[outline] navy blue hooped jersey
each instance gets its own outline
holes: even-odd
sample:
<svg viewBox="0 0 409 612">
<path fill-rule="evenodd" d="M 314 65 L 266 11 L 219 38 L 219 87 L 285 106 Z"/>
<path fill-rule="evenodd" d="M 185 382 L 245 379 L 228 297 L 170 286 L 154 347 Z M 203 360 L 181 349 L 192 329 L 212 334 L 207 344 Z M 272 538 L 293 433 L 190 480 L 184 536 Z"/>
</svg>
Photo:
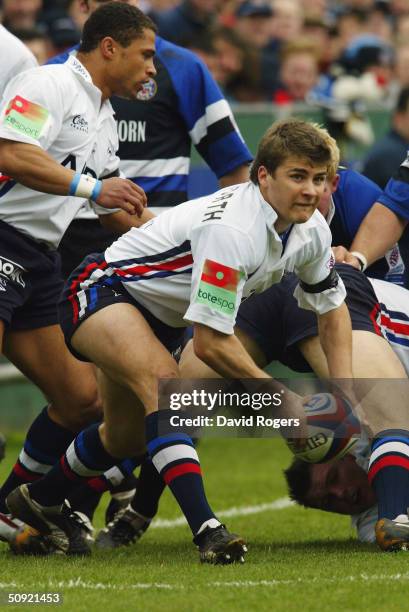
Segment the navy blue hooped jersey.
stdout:
<svg viewBox="0 0 409 612">
<path fill-rule="evenodd" d="M 191 52 L 157 37 L 155 63 L 157 73 L 138 94 L 138 99 L 133 101 L 115 97 L 111 99 L 116 115 L 120 145 L 118 153 L 121 160 L 121 169 L 126 177 L 138 183 L 147 193 L 149 207 L 169 207 L 187 200 L 187 181 L 189 173 L 192 141 L 200 154 L 218 178 L 251 161 L 252 157 L 240 134 L 228 104 L 207 68 L 199 58 Z M 68 56 L 68 52 L 49 60 L 49 63 L 64 63 Z"/>
</svg>

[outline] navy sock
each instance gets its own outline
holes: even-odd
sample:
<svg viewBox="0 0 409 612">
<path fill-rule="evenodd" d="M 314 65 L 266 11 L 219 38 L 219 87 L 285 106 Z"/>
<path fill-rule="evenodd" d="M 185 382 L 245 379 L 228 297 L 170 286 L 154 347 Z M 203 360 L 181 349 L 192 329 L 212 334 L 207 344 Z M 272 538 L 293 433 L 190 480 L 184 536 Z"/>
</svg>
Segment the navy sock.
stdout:
<svg viewBox="0 0 409 612">
<path fill-rule="evenodd" d="M 105 449 L 101 441 L 99 433 L 99 424 L 94 424 L 85 429 L 76 437 L 58 463 L 49 472 L 46 476 L 30 485 L 30 493 L 37 502 L 45 506 L 52 506 L 61 504 L 82 479 L 87 479 L 103 473 L 119 461 L 109 454 Z"/>
<path fill-rule="evenodd" d="M 153 464 L 171 490 L 188 522 L 193 534 L 196 535 L 204 523 L 215 517 L 207 501 L 204 489 L 199 459 L 190 437 L 182 433 L 159 435 L 159 418 L 166 418 L 165 410 L 148 415 L 145 419 L 147 447 Z"/>
<path fill-rule="evenodd" d="M 0 490 L 0 511 L 7 513 L 8 509 L 5 504 L 5 500 L 9 493 L 22 484 L 36 481 L 51 469 L 65 451 L 76 435 L 73 432 L 54 422 L 48 415 L 48 407 L 45 407 L 32 423 L 27 433 L 23 448 L 20 453 L 19 457 L 10 474 Z"/>
<path fill-rule="evenodd" d="M 156 515 L 158 508 L 159 500 L 166 486 L 165 482 L 154 466 L 150 458 L 146 458 L 142 463 L 135 495 L 131 503 L 132 508 L 141 515 L 147 518 L 152 518 Z"/>
<path fill-rule="evenodd" d="M 409 507 L 409 431 L 401 430 L 386 430 L 379 433 L 373 441 L 368 472 L 368 478 L 375 491 L 378 503 L 378 517 L 393 519 L 402 514 L 406 514 Z"/>
<path fill-rule="evenodd" d="M 87 484 L 90 488 L 102 492 L 109 491 L 114 494 L 117 487 L 121 488 L 123 481 L 132 475 L 134 470 L 144 461 L 146 455 L 141 456 L 128 459 L 126 459 L 114 466 L 103 474 L 94 478 L 88 479 Z M 136 480 L 129 479 L 134 484 L 136 484 Z"/>
<path fill-rule="evenodd" d="M 103 493 L 108 490 L 115 494 L 117 488 L 120 492 L 126 490 L 122 487 L 125 483 L 131 489 L 136 489 L 137 480 L 133 475 L 134 469 L 140 465 L 145 456 L 124 460 L 100 476 L 89 479 L 82 483 L 73 490 L 68 497 L 72 511 L 78 511 L 86 515 L 92 521 L 94 513 Z"/>
</svg>

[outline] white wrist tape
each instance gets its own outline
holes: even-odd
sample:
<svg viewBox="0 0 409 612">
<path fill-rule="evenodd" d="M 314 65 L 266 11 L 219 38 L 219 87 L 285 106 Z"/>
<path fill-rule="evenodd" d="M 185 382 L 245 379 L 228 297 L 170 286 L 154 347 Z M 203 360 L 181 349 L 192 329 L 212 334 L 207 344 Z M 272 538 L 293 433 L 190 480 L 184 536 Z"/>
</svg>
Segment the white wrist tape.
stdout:
<svg viewBox="0 0 409 612">
<path fill-rule="evenodd" d="M 355 251 L 351 251 L 350 254 L 352 255 L 359 261 L 360 267 L 361 272 L 363 272 L 367 269 L 368 265 L 368 263 L 367 259 L 361 252 Z"/>
<path fill-rule="evenodd" d="M 72 196 L 81 197 L 95 201 L 98 197 L 101 191 L 102 187 L 102 181 L 85 174 L 76 173 L 70 185 L 69 190 L 69 195 Z"/>
</svg>

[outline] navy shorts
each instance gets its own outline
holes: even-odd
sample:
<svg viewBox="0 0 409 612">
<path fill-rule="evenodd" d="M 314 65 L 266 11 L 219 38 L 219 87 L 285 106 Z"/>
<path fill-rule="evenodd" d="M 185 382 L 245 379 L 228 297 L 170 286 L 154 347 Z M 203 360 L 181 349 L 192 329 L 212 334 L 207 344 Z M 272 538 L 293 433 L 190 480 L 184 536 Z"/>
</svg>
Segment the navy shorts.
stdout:
<svg viewBox="0 0 409 612">
<path fill-rule="evenodd" d="M 71 344 L 71 338 L 80 325 L 88 318 L 98 311 L 113 304 L 122 303 L 128 303 L 135 307 L 143 316 L 160 342 L 172 353 L 178 350 L 182 343 L 185 328 L 174 328 L 160 321 L 130 295 L 119 281 L 112 284 L 102 281 L 89 282 L 90 276 L 98 269 L 103 270 L 107 265 L 103 254 L 92 253 L 72 273 L 66 283 L 58 305 L 59 320 L 65 337 L 66 344 L 73 355 L 82 362 L 89 360 L 75 351 Z"/>
<path fill-rule="evenodd" d="M 67 279 L 72 272 L 79 266 L 86 256 L 95 252 L 104 252 L 120 235 L 113 233 L 103 227 L 98 219 L 74 219 L 66 231 L 58 247 L 61 258 L 62 272 L 63 279 Z"/>
<path fill-rule="evenodd" d="M 236 325 L 255 341 L 264 354 L 268 363 L 272 361 L 279 361 L 297 372 L 311 372 L 311 368 L 297 347 L 297 343 L 304 339 L 318 335 L 318 329 L 317 318 L 314 312 L 299 308 L 293 293 L 298 282 L 297 276 L 290 274 L 279 283 L 271 287 L 262 293 L 250 297 L 241 304 L 237 316 Z M 344 264 L 337 265 L 336 269 L 343 280 L 347 291 L 346 303 L 351 317 L 352 329 L 369 331 L 379 335 L 380 332 L 375 320 L 379 310 L 379 305 L 372 286 L 366 277 L 351 266 Z"/>
<path fill-rule="evenodd" d="M 57 304 L 63 285 L 60 267 L 60 257 L 58 253 L 24 235 L 8 224 L 0 221 L 0 318 L 10 330 L 28 330 L 58 324 Z"/>
</svg>

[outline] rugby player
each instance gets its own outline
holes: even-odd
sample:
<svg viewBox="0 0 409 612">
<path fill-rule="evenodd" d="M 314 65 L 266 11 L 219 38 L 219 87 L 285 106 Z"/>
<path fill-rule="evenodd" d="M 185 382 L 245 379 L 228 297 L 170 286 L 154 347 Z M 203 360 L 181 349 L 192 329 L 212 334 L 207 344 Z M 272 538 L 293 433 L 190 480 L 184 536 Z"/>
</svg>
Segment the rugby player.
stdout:
<svg viewBox="0 0 409 612">
<path fill-rule="evenodd" d="M 0 341 L 4 354 L 43 391 L 50 404 L 33 423 L 30 435 L 35 444 L 26 444 L 12 473 L 2 489 L 3 501 L 5 494 L 23 481 L 31 480 L 49 469 L 83 426 L 100 418 L 101 410 L 94 373 L 91 365 L 78 362 L 66 349 L 59 324 L 56 304 L 62 287 L 57 246 L 66 229 L 86 198 L 95 199 L 98 213 L 130 225 L 141 222 L 137 215 L 145 215 L 146 195 L 134 182 L 119 178 L 119 160 L 115 153 L 118 144 L 113 112 L 107 97 L 115 93 L 134 98 L 145 82 L 156 74 L 153 62 L 155 25 L 138 10 L 124 5 L 122 11 L 116 6 L 104 8 L 106 12 L 84 35 L 84 52 L 64 65 L 37 68 L 13 78 L 6 89 L 0 115 L 0 171 L 12 178 L 2 183 L 0 189 L 0 267 Z M 98 36 L 94 49 L 87 50 Z"/>
<path fill-rule="evenodd" d="M 323 464 L 311 464 L 295 459 L 292 464 L 285 472 L 291 498 L 302 505 L 326 511 L 352 515 L 352 524 L 356 527 L 359 540 L 363 542 L 374 542 L 376 539 L 383 550 L 393 550 L 401 548 L 409 541 L 409 524 L 406 510 L 402 504 L 394 511 L 398 513 L 399 521 L 395 519 L 396 525 L 391 521 L 378 523 L 378 506 L 374 488 L 371 485 L 375 476 L 379 462 L 384 461 L 395 453 L 399 455 L 403 465 L 408 454 L 405 440 L 400 439 L 389 440 L 387 452 L 381 453 L 371 459 L 371 443 L 365 435 L 346 456 L 335 462 Z M 381 309 L 378 321 L 380 328 L 408 375 L 409 373 L 409 291 L 400 287 L 392 287 L 384 282 L 376 279 L 369 279 L 376 294 Z"/>
<path fill-rule="evenodd" d="M 146 82 L 134 101 L 115 96 L 111 99 L 118 127 L 120 168 L 126 177 L 140 185 L 146 191 L 150 213 L 158 214 L 188 199 L 188 179 L 192 144 L 219 180 L 220 188 L 246 181 L 249 177 L 249 167 L 252 157 L 239 132 L 230 107 L 206 66 L 197 56 L 188 50 L 168 42 L 157 35 L 155 61 L 156 75 Z M 79 212 L 68 228 L 58 247 L 62 262 L 62 271 L 65 279 L 89 253 L 104 251 L 119 235 L 114 226 L 112 231 L 101 224 L 90 206 L 86 204 Z M 112 495 L 109 513 L 120 510 L 134 495 L 135 479 L 130 473 L 124 481 L 121 476 L 127 471 L 122 467 L 113 469 L 104 481 L 93 480 L 94 495 L 85 484 L 70 496 L 70 505 L 83 515 L 91 517 L 105 486 L 110 488 Z M 88 16 L 108 0 L 79 0 L 80 9 Z M 78 46 L 49 60 L 48 63 L 64 63 Z M 130 5 L 139 6 L 138 0 L 120 0 Z M 119 477 L 122 481 L 119 486 L 114 485 Z"/>
<path fill-rule="evenodd" d="M 352 376 L 350 319 L 344 302 L 345 290 L 342 282 L 332 268 L 331 237 L 327 224 L 316 209 L 324 190 L 327 171 L 331 161 L 331 151 L 318 129 L 307 122 L 288 120 L 273 125 L 262 139 L 251 172 L 251 181 L 225 189 L 210 196 L 182 204 L 124 235 L 101 255 L 89 256 L 70 278 L 60 303 L 60 320 L 69 347 L 79 358 L 92 361 L 100 368 L 104 401 L 105 423 L 85 429 L 68 449 L 61 461 L 41 479 L 30 485 L 23 485 L 7 497 L 8 506 L 17 517 L 47 534 L 58 524 L 63 501 L 77 479 L 107 470 L 121 458 L 139 455 L 145 451 L 145 439 L 152 462 L 172 491 L 189 523 L 203 562 L 229 562 L 240 560 L 245 552 L 243 541 L 226 530 L 215 517 L 205 497 L 197 453 L 187 435 L 161 436 L 158 430 L 157 379 L 178 377 L 178 368 L 170 353 L 180 342 L 184 326 L 194 323 L 194 352 L 221 375 L 233 378 L 271 378 L 253 362 L 234 333 L 234 324 L 241 297 L 262 291 L 282 278 L 284 272 L 296 270 L 300 281 L 296 291 L 299 305 L 317 312 L 321 338 L 332 377 L 350 380 Z M 299 396 L 288 393 L 294 412 L 301 414 L 302 406 Z"/>
<path fill-rule="evenodd" d="M 221 188 L 246 181 L 249 177 L 248 165 L 253 159 L 239 132 L 230 107 L 204 63 L 192 52 L 156 36 L 155 66 L 158 73 L 147 82 L 133 101 L 114 96 L 111 100 L 115 113 L 118 128 L 120 168 L 126 177 L 140 185 L 146 192 L 150 211 L 157 214 L 188 199 L 187 189 L 192 144 L 217 177 Z M 59 246 L 62 257 L 63 272 L 67 277 L 88 253 L 105 250 L 116 238 L 98 223 L 94 213 L 89 208 L 81 210 L 71 224 Z M 81 11 L 88 16 L 108 0 L 79 0 Z M 70 55 L 68 51 L 49 60 L 48 63 L 64 63 Z M 132 6 L 138 6 L 138 0 L 120 0 Z"/>
</svg>

